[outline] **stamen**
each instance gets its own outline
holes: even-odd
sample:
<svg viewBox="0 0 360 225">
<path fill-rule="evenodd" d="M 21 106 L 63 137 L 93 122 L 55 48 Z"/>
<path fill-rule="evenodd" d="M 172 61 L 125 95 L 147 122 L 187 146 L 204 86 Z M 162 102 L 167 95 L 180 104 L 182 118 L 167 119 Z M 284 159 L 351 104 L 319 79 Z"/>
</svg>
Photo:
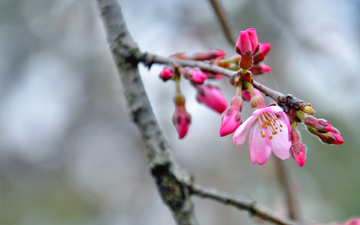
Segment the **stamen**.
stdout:
<svg viewBox="0 0 360 225">
<path fill-rule="evenodd" d="M 265 127 L 267 125 L 264 123 L 263 122 L 262 127 Z"/>
<path fill-rule="evenodd" d="M 264 138 L 265 138 L 265 135 L 262 134 L 261 137 Z"/>
<path fill-rule="evenodd" d="M 281 127 L 283 127 L 281 123 L 280 126 Z"/>
<path fill-rule="evenodd" d="M 273 136 L 269 136 L 269 139 L 273 139 Z"/>
</svg>

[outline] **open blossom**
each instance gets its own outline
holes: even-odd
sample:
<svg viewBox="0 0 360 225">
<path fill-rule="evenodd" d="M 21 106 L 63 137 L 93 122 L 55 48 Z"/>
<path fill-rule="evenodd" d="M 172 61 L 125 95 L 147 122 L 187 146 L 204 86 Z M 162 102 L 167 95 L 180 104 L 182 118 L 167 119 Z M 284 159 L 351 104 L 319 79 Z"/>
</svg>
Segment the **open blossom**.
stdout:
<svg viewBox="0 0 360 225">
<path fill-rule="evenodd" d="M 244 143 L 247 135 L 248 130 L 252 127 L 249 140 L 251 159 L 253 163 L 264 164 L 269 159 L 272 150 L 279 159 L 289 159 L 290 155 L 289 149 L 292 143 L 289 140 L 289 133 L 290 129 L 289 119 L 280 107 L 276 106 L 271 106 L 269 107 L 261 108 L 254 110 L 252 116 L 247 119 L 243 124 L 238 127 L 234 134 L 233 139 L 235 145 L 240 145 Z"/>
</svg>

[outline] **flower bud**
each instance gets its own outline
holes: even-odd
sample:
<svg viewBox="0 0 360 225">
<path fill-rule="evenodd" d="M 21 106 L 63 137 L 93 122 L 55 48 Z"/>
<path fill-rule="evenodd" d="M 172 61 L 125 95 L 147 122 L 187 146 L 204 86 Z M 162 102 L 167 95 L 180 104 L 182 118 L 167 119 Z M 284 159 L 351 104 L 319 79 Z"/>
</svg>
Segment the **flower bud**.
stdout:
<svg viewBox="0 0 360 225">
<path fill-rule="evenodd" d="M 315 112 L 310 105 L 306 105 L 302 111 L 309 114 L 314 115 L 315 113 Z"/>
<path fill-rule="evenodd" d="M 296 144 L 292 144 L 292 146 L 290 148 L 291 151 L 290 152 L 292 156 L 300 167 L 303 167 L 304 164 L 306 159 L 306 155 L 307 149 L 306 145 L 305 145 L 301 143 L 294 143 Z"/>
<path fill-rule="evenodd" d="M 188 68 L 184 68 L 183 67 L 182 72 L 186 78 L 187 78 L 191 81 L 197 84 L 201 84 L 203 83 L 206 78 L 207 80 L 207 75 L 203 72 L 201 70 Z"/>
<path fill-rule="evenodd" d="M 241 115 L 240 111 L 234 109 L 230 106 L 225 112 L 223 117 L 220 129 L 220 136 L 222 137 L 232 133 L 242 124 Z"/>
<path fill-rule="evenodd" d="M 253 96 L 251 99 L 250 104 L 252 108 L 257 109 L 261 108 L 265 108 L 265 103 L 263 98 L 261 97 L 263 96 L 255 95 L 257 96 Z"/>
<path fill-rule="evenodd" d="M 307 149 L 306 145 L 302 144 L 301 141 L 301 135 L 299 131 L 297 129 L 295 124 L 293 123 L 291 127 L 291 140 L 292 144 L 290 148 L 290 152 L 292 156 L 300 167 L 301 167 L 304 165 L 306 158 Z"/>
<path fill-rule="evenodd" d="M 268 66 L 264 64 L 255 64 L 251 67 L 250 71 L 255 75 L 259 75 L 264 73 L 269 72 L 271 71 L 271 67 Z"/>
<path fill-rule="evenodd" d="M 191 115 L 186 111 L 185 106 L 185 99 L 183 95 L 181 94 L 176 94 L 174 98 L 175 108 L 175 112 L 173 116 L 173 123 L 175 126 L 179 136 L 179 140 L 180 139 L 184 138 L 188 131 L 189 126 L 191 122 Z"/>
<path fill-rule="evenodd" d="M 259 46 L 256 31 L 254 28 L 250 28 L 245 31 L 240 31 L 240 35 L 237 41 L 236 46 L 236 52 L 242 56 L 249 58 L 259 51 Z"/>
<path fill-rule="evenodd" d="M 221 113 L 225 111 L 227 107 L 227 103 L 225 99 L 218 88 L 209 84 L 204 84 L 206 85 L 200 85 L 196 86 L 197 90 L 197 95 L 196 97 L 199 102 L 204 104 L 216 111 L 220 113 Z"/>
<path fill-rule="evenodd" d="M 160 78 L 164 81 L 166 81 L 173 78 L 174 72 L 173 70 L 167 67 L 164 67 L 160 74 Z"/>
<path fill-rule="evenodd" d="M 243 91 L 242 94 L 242 98 L 246 101 L 250 101 L 251 99 L 251 95 L 249 91 L 247 90 L 245 91 Z"/>
<path fill-rule="evenodd" d="M 271 44 L 267 43 L 259 43 L 260 47 L 259 52 L 255 54 L 253 58 L 254 62 L 254 63 L 258 63 L 264 60 L 264 59 L 270 50 L 271 48 Z"/>
<path fill-rule="evenodd" d="M 309 132 L 319 137 L 322 142 L 329 144 L 340 145 L 344 143 L 344 141 L 340 134 L 339 134 L 337 130 L 335 132 L 331 131 L 329 131 L 325 133 L 321 133 L 317 131 L 317 130 L 312 127 L 308 127 L 310 126 L 307 127 Z"/>
</svg>

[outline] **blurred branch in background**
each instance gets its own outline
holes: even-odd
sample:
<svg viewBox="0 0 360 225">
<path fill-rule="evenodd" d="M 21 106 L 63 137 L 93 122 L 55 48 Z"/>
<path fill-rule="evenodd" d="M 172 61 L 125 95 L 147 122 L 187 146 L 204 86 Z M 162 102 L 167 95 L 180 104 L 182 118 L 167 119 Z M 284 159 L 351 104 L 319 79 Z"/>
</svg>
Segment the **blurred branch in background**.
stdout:
<svg viewBox="0 0 360 225">
<path fill-rule="evenodd" d="M 219 21 L 223 32 L 226 39 L 231 46 L 234 47 L 236 43 L 236 39 L 235 39 L 228 21 L 228 19 L 225 12 L 223 7 L 219 0 L 209 0 L 214 10 Z"/>
</svg>

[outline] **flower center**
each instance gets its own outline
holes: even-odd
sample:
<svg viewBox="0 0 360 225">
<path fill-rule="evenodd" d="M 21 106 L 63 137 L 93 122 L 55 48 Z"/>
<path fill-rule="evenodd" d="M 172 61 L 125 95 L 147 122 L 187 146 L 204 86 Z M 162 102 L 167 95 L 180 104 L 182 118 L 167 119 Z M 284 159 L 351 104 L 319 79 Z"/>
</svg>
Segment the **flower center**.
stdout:
<svg viewBox="0 0 360 225">
<path fill-rule="evenodd" d="M 279 121 L 275 114 L 271 113 L 267 113 L 265 112 L 259 117 L 259 121 L 258 121 L 261 125 L 262 129 L 261 130 L 261 137 L 264 138 L 267 136 L 264 134 L 269 134 L 269 132 L 265 132 L 268 128 L 270 132 L 270 134 L 268 137 L 270 140 L 273 139 L 273 135 L 275 135 L 279 133 L 277 132 L 282 132 L 282 128 L 283 126 Z"/>
</svg>

